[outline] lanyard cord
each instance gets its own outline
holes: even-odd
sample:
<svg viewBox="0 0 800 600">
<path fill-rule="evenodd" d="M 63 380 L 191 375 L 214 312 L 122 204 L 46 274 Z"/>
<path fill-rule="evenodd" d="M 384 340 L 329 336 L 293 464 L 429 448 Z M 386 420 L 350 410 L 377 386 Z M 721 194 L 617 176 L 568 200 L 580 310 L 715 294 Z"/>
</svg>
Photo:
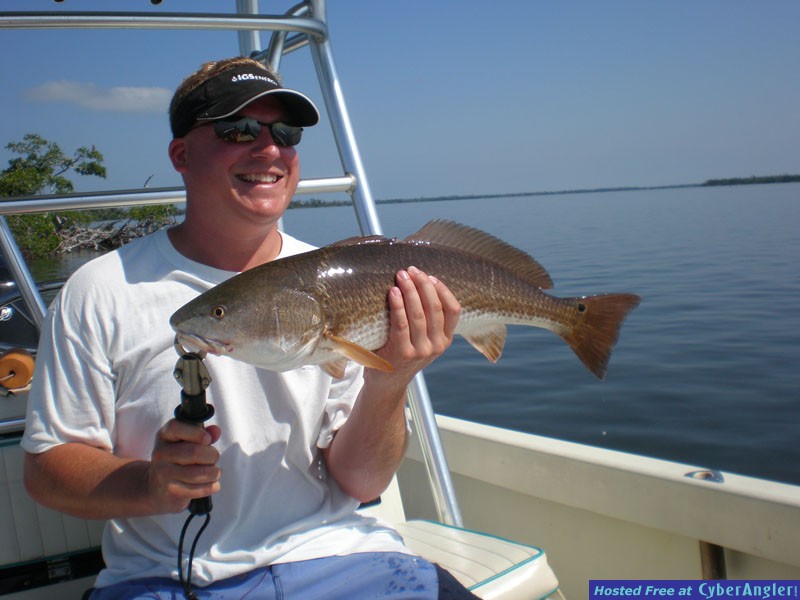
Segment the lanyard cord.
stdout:
<svg viewBox="0 0 800 600">
<path fill-rule="evenodd" d="M 197 596 L 192 590 L 192 565 L 198 542 L 200 537 L 208 525 L 211 517 L 210 512 L 205 513 L 205 519 L 199 530 L 196 533 L 190 549 L 186 574 L 184 577 L 183 562 L 183 550 L 186 533 L 191 522 L 198 513 L 191 512 L 185 522 L 180 533 L 177 564 L 180 584 L 184 591 L 186 600 L 197 600 Z"/>
<path fill-rule="evenodd" d="M 180 404 L 175 410 L 175 418 L 180 421 L 192 423 L 200 427 L 214 415 L 214 407 L 206 403 L 205 390 L 211 382 L 211 378 L 202 361 L 206 352 L 187 352 L 181 345 L 176 337 L 174 345 L 179 357 L 173 374 L 182 387 Z M 177 563 L 179 580 L 187 600 L 197 600 L 197 596 L 192 590 L 192 567 L 198 541 L 210 522 L 212 502 L 210 497 L 192 499 L 189 506 L 189 515 L 184 523 L 179 537 L 178 558 Z M 186 534 L 191 521 L 198 515 L 205 515 L 205 520 L 195 535 L 190 548 L 186 574 L 184 577 L 183 562 L 183 551 Z"/>
</svg>

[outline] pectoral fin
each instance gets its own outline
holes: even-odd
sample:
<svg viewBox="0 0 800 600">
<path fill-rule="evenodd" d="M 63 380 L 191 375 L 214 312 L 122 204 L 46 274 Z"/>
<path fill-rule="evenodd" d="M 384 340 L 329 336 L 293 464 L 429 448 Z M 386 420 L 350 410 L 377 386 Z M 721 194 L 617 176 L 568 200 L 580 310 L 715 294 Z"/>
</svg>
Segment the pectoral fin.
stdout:
<svg viewBox="0 0 800 600">
<path fill-rule="evenodd" d="M 503 324 L 496 324 L 478 331 L 462 334 L 465 339 L 477 350 L 493 363 L 497 362 L 501 355 L 503 350 L 507 335 L 507 327 Z"/>
<path fill-rule="evenodd" d="M 332 349 L 342 355 L 366 367 L 386 371 L 392 371 L 393 367 L 390 363 L 373 352 L 351 341 L 336 335 L 325 331 L 324 336 L 330 344 Z M 343 377 L 343 367 L 339 368 L 337 364 L 340 361 L 332 361 L 323 365 L 322 368 L 335 377 L 338 376 L 327 369 L 332 368 L 337 372 L 341 372 Z"/>
</svg>

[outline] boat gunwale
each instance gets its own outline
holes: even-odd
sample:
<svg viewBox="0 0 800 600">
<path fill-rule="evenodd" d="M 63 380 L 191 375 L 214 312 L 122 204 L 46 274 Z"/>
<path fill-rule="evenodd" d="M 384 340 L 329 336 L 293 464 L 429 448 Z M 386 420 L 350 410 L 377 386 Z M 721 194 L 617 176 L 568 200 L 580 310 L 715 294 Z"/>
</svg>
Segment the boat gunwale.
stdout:
<svg viewBox="0 0 800 600">
<path fill-rule="evenodd" d="M 709 543 L 781 563 L 800 566 L 800 486 L 725 472 L 722 483 L 689 476 L 697 466 L 511 430 L 437 414 L 436 419 L 452 473 L 544 501 Z M 412 443 L 406 458 L 420 462 L 418 448 Z"/>
</svg>

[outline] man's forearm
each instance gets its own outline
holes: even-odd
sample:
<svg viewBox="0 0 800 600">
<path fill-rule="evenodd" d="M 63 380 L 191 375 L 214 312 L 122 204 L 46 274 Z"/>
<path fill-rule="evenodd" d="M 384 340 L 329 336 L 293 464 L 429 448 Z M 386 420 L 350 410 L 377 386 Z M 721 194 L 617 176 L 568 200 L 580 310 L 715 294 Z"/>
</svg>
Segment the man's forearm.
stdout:
<svg viewBox="0 0 800 600">
<path fill-rule="evenodd" d="M 361 502 L 374 500 L 385 490 L 404 456 L 407 439 L 407 431 L 405 415 L 405 385 L 383 386 L 368 375 L 376 375 L 379 380 L 380 374 L 368 373 L 362 390 L 350 416 L 342 428 L 337 433 L 330 447 L 325 451 L 326 463 L 331 474 L 344 491 Z"/>
<path fill-rule="evenodd" d="M 149 461 L 123 458 L 96 447 L 79 443 L 67 443 L 40 454 L 25 454 L 25 485 L 31 496 L 43 505 L 81 518 L 100 519 L 153 515 L 179 512 L 187 507 L 192 499 L 215 494 L 220 488 L 219 452 L 212 446 L 222 433 L 217 425 L 211 425 L 203 428 L 171 419 L 157 433 L 153 452 Z"/>
<path fill-rule="evenodd" d="M 79 443 L 67 443 L 40 454 L 26 454 L 24 472 L 25 486 L 31 496 L 42 505 L 80 518 L 93 519 L 106 519 L 124 516 L 140 516 L 153 513 L 153 509 L 148 499 L 147 462 L 120 458 L 104 450 Z"/>
</svg>

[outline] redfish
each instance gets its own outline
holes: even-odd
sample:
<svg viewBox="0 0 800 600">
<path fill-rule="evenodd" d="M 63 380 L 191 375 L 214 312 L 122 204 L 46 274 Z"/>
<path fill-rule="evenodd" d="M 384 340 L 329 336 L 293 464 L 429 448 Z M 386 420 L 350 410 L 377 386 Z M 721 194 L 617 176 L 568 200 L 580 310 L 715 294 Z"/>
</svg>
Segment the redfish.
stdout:
<svg viewBox="0 0 800 600">
<path fill-rule="evenodd" d="M 347 359 L 371 368 L 391 370 L 393 366 L 373 352 L 383 346 L 388 338 L 389 321 L 387 295 L 399 270 L 414 266 L 444 282 L 463 306 L 456 332 L 493 363 L 499 359 L 507 337 L 507 325 L 523 325 L 547 329 L 562 337 L 592 374 L 602 379 L 625 316 L 641 302 L 639 296 L 627 293 L 565 298 L 556 297 L 543 291 L 553 286 L 547 271 L 528 254 L 482 231 L 449 221 L 435 220 L 402 241 L 376 236 L 350 238 L 307 253 L 276 260 L 243 272 L 200 295 L 174 313 L 169 321 L 182 343 L 274 371 L 284 371 L 315 363 L 336 378 L 342 376 Z"/>
</svg>

